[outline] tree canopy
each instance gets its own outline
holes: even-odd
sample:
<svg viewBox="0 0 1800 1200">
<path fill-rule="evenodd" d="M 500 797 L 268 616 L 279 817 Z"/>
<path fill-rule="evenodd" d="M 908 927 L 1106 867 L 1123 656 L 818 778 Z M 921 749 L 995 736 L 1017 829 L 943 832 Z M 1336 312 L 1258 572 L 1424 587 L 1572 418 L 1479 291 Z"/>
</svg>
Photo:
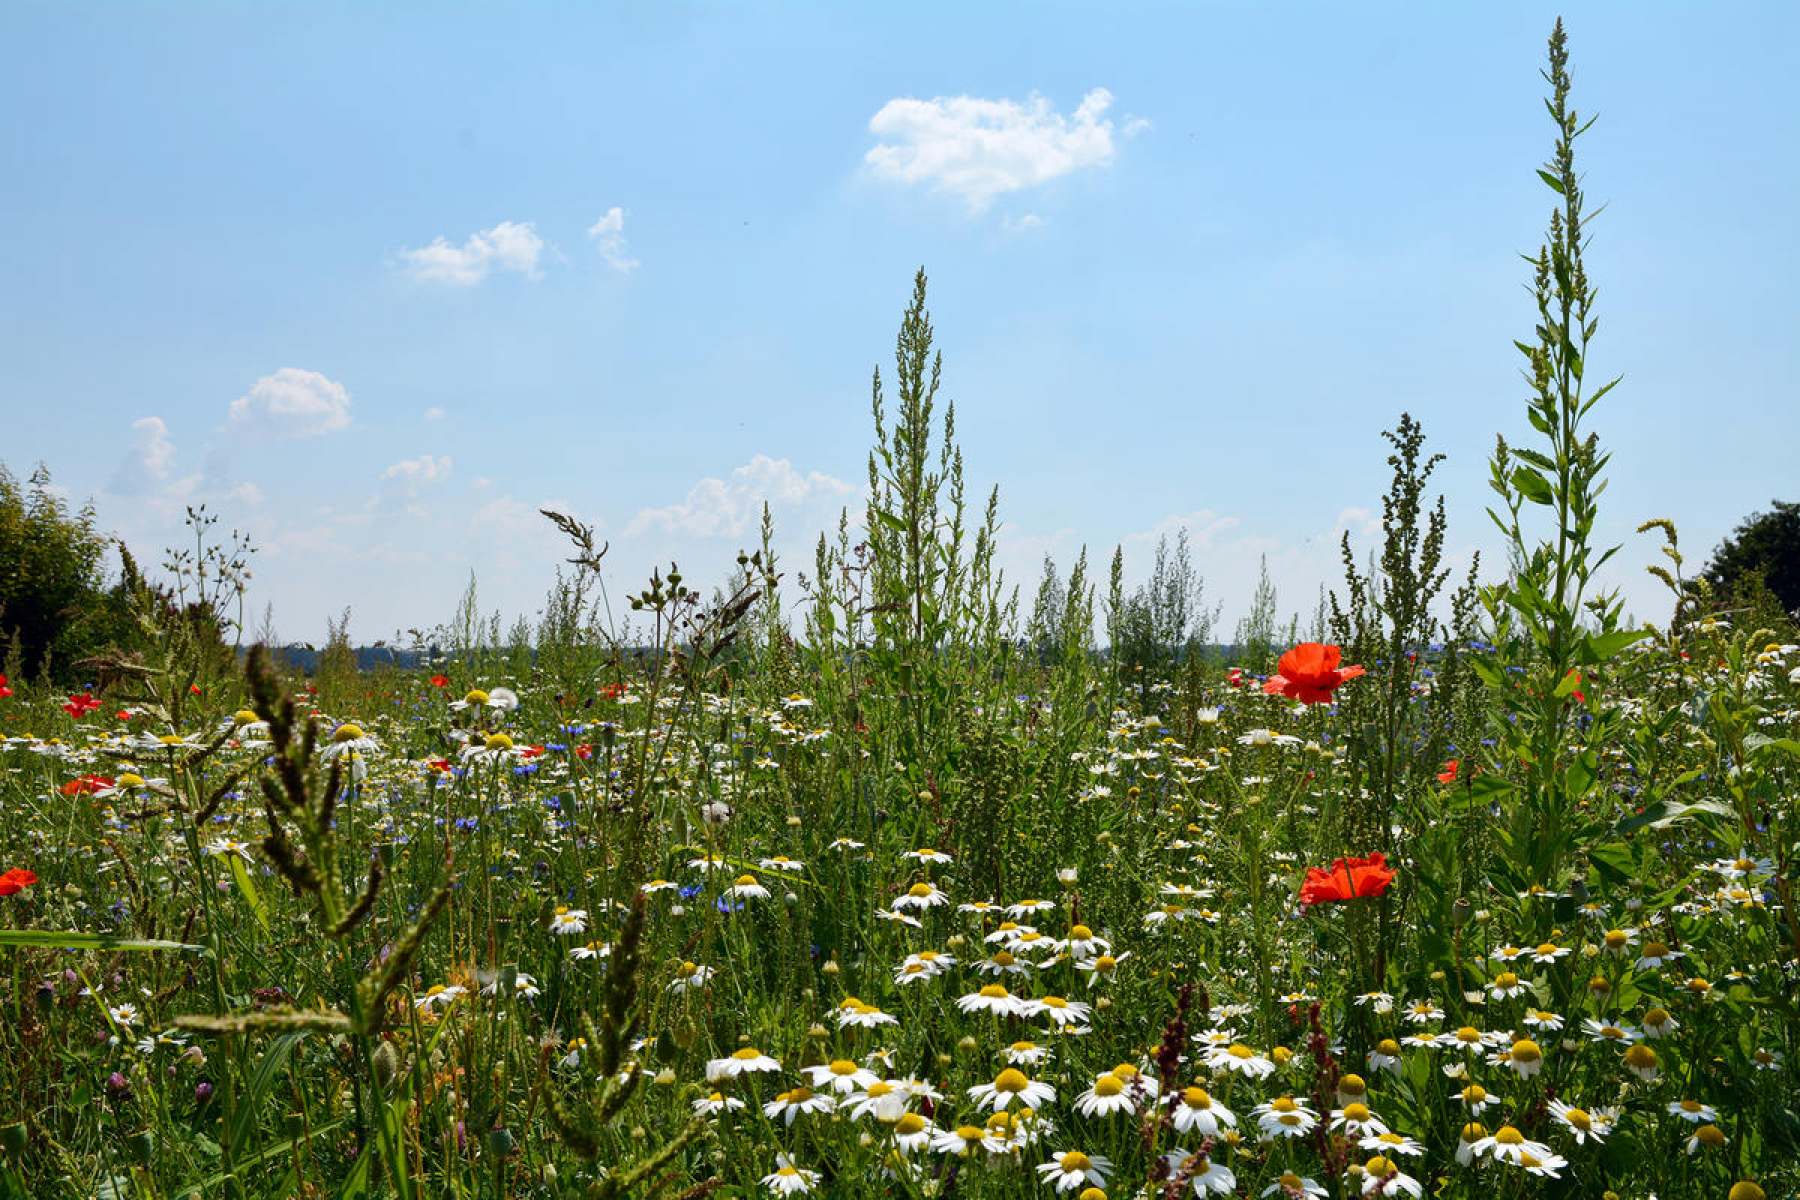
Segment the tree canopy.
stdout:
<svg viewBox="0 0 1800 1200">
<path fill-rule="evenodd" d="M 1759 587 L 1766 590 L 1788 614 L 1800 613 L 1800 503 L 1771 501 L 1772 511 L 1754 513 L 1744 519 L 1717 549 L 1702 574 L 1717 588 L 1740 602 L 1749 600 Z"/>
<path fill-rule="evenodd" d="M 90 504 L 74 512 L 52 486 L 50 472 L 41 464 L 23 486 L 5 465 L 0 463 L 0 642 L 15 642 L 20 666 L 33 672 L 66 673 L 75 661 L 107 643 L 119 633 L 123 612 L 118 598 L 107 590 L 106 565 L 109 539 L 97 530 L 95 512 Z"/>
</svg>

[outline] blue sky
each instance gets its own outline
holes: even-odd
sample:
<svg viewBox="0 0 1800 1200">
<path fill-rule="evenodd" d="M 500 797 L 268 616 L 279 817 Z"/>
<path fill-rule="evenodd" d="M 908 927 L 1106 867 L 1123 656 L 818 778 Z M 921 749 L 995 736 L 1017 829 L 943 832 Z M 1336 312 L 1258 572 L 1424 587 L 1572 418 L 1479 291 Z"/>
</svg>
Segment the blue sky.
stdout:
<svg viewBox="0 0 1800 1200">
<path fill-rule="evenodd" d="M 0 457 L 21 476 L 38 461 L 146 558 L 177 539 L 183 507 L 203 501 L 258 544 L 253 600 L 288 638 L 320 640 L 326 615 L 350 606 L 358 641 L 448 619 L 472 570 L 485 608 L 535 612 L 563 551 L 538 506 L 572 509 L 610 538 L 615 598 L 673 557 L 692 579 L 721 578 L 770 498 L 791 569 L 843 507 L 859 508 L 870 436 L 870 369 L 891 370 L 893 335 L 921 264 L 973 491 L 1000 485 L 1005 561 L 1029 599 L 1046 552 L 1065 568 L 1083 544 L 1103 563 L 1120 543 L 1139 573 L 1159 532 L 1186 525 L 1228 626 L 1247 604 L 1265 555 L 1285 609 L 1311 613 L 1320 583 L 1338 583 L 1337 532 L 1367 547 L 1387 475 L 1380 431 L 1411 410 L 1439 452 L 1455 554 L 1501 562 L 1482 510 L 1494 433 L 1529 437 L 1513 339 L 1530 336 L 1524 253 L 1540 241 L 1551 198 L 1533 176 L 1551 141 L 1538 72 L 1557 7 L 1542 5 L 123 5 L 10 3 L 0 14 L 0 218 L 9 230 L 0 287 Z M 1614 580 L 1640 615 L 1663 615 L 1641 520 L 1674 518 L 1696 563 L 1747 513 L 1792 495 L 1800 430 L 1794 332 L 1800 325 L 1800 238 L 1796 231 L 1800 10 L 1789 4 L 1567 6 L 1577 109 L 1601 117 L 1578 151 L 1598 218 L 1589 259 L 1602 322 L 1589 373 L 1626 376 L 1592 418 L 1613 459 L 1599 533 L 1625 545 Z"/>
</svg>

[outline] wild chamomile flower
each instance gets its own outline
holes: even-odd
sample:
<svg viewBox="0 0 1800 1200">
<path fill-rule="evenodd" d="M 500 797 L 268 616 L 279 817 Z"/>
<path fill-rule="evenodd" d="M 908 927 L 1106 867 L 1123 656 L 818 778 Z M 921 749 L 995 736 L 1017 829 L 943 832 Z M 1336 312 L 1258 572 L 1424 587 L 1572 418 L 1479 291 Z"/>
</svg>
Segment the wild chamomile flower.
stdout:
<svg viewBox="0 0 1800 1200">
<path fill-rule="evenodd" d="M 1476 1142 L 1473 1147 L 1475 1155 L 1488 1157 L 1498 1161 L 1516 1165 L 1526 1156 L 1542 1159 L 1550 1155 L 1549 1146 L 1525 1138 L 1521 1131 L 1511 1125 L 1502 1125 L 1495 1133 Z"/>
<path fill-rule="evenodd" d="M 1465 1106 L 1471 1116 L 1478 1116 L 1487 1109 L 1499 1103 L 1485 1088 L 1478 1084 L 1470 1084 L 1456 1094 L 1457 1099 Z"/>
<path fill-rule="evenodd" d="M 1444 1019 L 1445 1013 L 1432 999 L 1409 1001 L 1405 1008 L 1404 1019 L 1415 1024 L 1433 1024 Z"/>
<path fill-rule="evenodd" d="M 1256 1116 L 1265 1138 L 1285 1137 L 1290 1138 L 1302 1137 L 1309 1133 L 1317 1123 L 1318 1118 L 1307 1106 L 1309 1102 L 1305 1097 L 1280 1096 L 1255 1107 L 1252 1111 Z"/>
<path fill-rule="evenodd" d="M 235 854 L 247 863 L 253 861 L 249 844 L 230 837 L 219 837 L 208 843 L 204 849 L 207 854 L 221 858 Z"/>
<path fill-rule="evenodd" d="M 982 1149 L 988 1133 L 986 1127 L 975 1125 L 962 1125 L 953 1128 L 939 1131 L 932 1136 L 932 1148 L 938 1152 L 963 1157 L 969 1156 Z"/>
<path fill-rule="evenodd" d="M 1012 952 L 1004 949 L 996 951 L 991 957 L 974 964 L 976 970 L 985 975 L 1002 976 L 1008 974 L 1026 975 L 1030 972 L 1031 964 L 1017 959 Z"/>
<path fill-rule="evenodd" d="M 1263 1078 L 1273 1073 L 1276 1067 L 1272 1060 L 1241 1043 L 1234 1043 L 1228 1046 L 1210 1048 L 1204 1055 L 1202 1061 L 1211 1069 L 1232 1071 L 1257 1079 Z"/>
<path fill-rule="evenodd" d="M 837 1059 L 825 1064 L 801 1068 L 813 1088 L 827 1089 L 841 1095 L 864 1089 L 880 1079 L 876 1074 L 847 1059 Z"/>
<path fill-rule="evenodd" d="M 1213 1099 L 1206 1090 L 1196 1085 L 1187 1087 L 1180 1092 L 1171 1108 L 1171 1122 L 1178 1133 L 1197 1131 L 1204 1137 L 1221 1138 L 1224 1130 L 1237 1127 L 1237 1118 L 1230 1110 Z"/>
<path fill-rule="evenodd" d="M 1716 1109 L 1699 1101 L 1688 1099 L 1668 1102 L 1665 1110 L 1671 1115 L 1697 1125 L 1716 1121 L 1718 1117 Z"/>
<path fill-rule="evenodd" d="M 749 899 L 767 899 L 771 896 L 767 888 L 760 884 L 754 875 L 746 873 L 736 878 L 732 886 L 726 889 L 726 895 L 736 898 Z"/>
<path fill-rule="evenodd" d="M 853 1119 L 871 1118 L 883 1124 L 891 1125 L 901 1120 L 913 1095 L 909 1090 L 889 1081 L 874 1079 L 861 1091 L 847 1096 L 842 1103 L 842 1109 Z"/>
<path fill-rule="evenodd" d="M 1036 1168 L 1038 1174 L 1046 1182 L 1052 1183 L 1059 1194 L 1086 1185 L 1103 1188 L 1113 1168 L 1112 1161 L 1101 1155 L 1089 1155 L 1080 1151 L 1066 1151 Z"/>
<path fill-rule="evenodd" d="M 1359 1140 L 1366 1137 L 1387 1132 L 1389 1127 L 1364 1103 L 1353 1102 L 1341 1108 L 1332 1110 L 1330 1117 L 1330 1129 L 1335 1132 L 1342 1132 L 1346 1137 Z"/>
<path fill-rule="evenodd" d="M 1583 1021 L 1582 1029 L 1591 1041 L 1621 1045 L 1629 1045 L 1640 1040 L 1642 1034 L 1628 1025 L 1616 1025 L 1602 1022 L 1593 1018 L 1588 1018 Z"/>
<path fill-rule="evenodd" d="M 1636 927 L 1612 928 L 1602 936 L 1602 947 L 1605 952 L 1616 957 L 1621 957 L 1638 941 L 1639 931 Z"/>
<path fill-rule="evenodd" d="M 550 933 L 558 935 L 576 935 L 587 931 L 587 910 L 558 906 L 555 910 L 549 922 L 548 929 Z"/>
<path fill-rule="evenodd" d="M 1109 953 L 1102 953 L 1085 960 L 1078 960 L 1075 965 L 1077 970 L 1087 977 L 1088 985 L 1091 988 L 1104 979 L 1109 981 L 1116 972 L 1119 964 L 1132 955 L 1130 951 L 1115 956 Z"/>
<path fill-rule="evenodd" d="M 729 1110 L 740 1110 L 745 1108 L 746 1104 L 743 1100 L 733 1097 L 729 1097 L 718 1091 L 713 1091 L 709 1095 L 695 1100 L 692 1105 L 694 1112 L 710 1116 L 715 1116 Z"/>
<path fill-rule="evenodd" d="M 1047 1082 L 1031 1080 L 1017 1068 L 1009 1067 L 999 1073 L 992 1083 L 979 1084 L 967 1089 L 967 1095 L 979 1105 L 990 1106 L 996 1113 L 1007 1108 L 1016 1100 L 1034 1110 L 1055 1099 L 1056 1089 Z"/>
<path fill-rule="evenodd" d="M 611 944 L 595 941 L 591 941 L 585 945 L 576 947 L 570 950 L 570 957 L 579 961 L 590 960 L 597 958 L 610 957 L 611 951 Z"/>
<path fill-rule="evenodd" d="M 1075 1108 L 1083 1115 L 1089 1117 L 1103 1116 L 1121 1112 L 1136 1114 L 1136 1101 L 1128 1086 L 1128 1081 L 1109 1071 L 1096 1077 L 1092 1085 L 1075 1099 Z"/>
<path fill-rule="evenodd" d="M 1514 1042 L 1506 1054 L 1504 1065 L 1513 1070 L 1523 1077 L 1536 1076 L 1543 1068 L 1543 1053 L 1538 1044 L 1530 1039 L 1520 1039 Z"/>
<path fill-rule="evenodd" d="M 706 872 L 729 869 L 730 865 L 726 860 L 718 856 L 708 853 L 687 862 L 688 868 Z"/>
<path fill-rule="evenodd" d="M 776 1059 L 763 1054 L 753 1046 L 745 1046 L 726 1057 L 708 1060 L 706 1068 L 706 1079 L 708 1083 L 715 1083 L 722 1079 L 736 1078 L 747 1074 L 777 1072 L 781 1070 L 781 1065 Z"/>
<path fill-rule="evenodd" d="M 1523 995 L 1525 991 L 1524 981 L 1516 974 L 1510 971 L 1504 971 L 1495 976 L 1488 989 L 1491 997 L 1497 1000 L 1511 999 Z"/>
<path fill-rule="evenodd" d="M 788 1196 L 812 1191 L 819 1181 L 819 1173 L 797 1167 L 785 1153 L 778 1153 L 776 1157 L 776 1170 L 760 1180 L 775 1196 Z"/>
<path fill-rule="evenodd" d="M 898 1024 L 897 1018 L 883 1011 L 879 1007 L 852 997 L 839 1004 L 835 1012 L 840 1028 L 874 1028 L 886 1025 Z"/>
<path fill-rule="evenodd" d="M 1691 1156 L 1703 1148 L 1714 1149 L 1723 1149 L 1729 1142 L 1729 1137 L 1716 1125 L 1711 1123 L 1699 1124 L 1685 1142 L 1686 1153 Z"/>
<path fill-rule="evenodd" d="M 904 893 L 891 902 L 891 908 L 897 911 L 912 908 L 922 911 L 949 903 L 949 896 L 927 881 L 914 884 Z"/>
<path fill-rule="evenodd" d="M 696 964 L 690 961 L 685 961 L 677 966 L 674 978 L 669 985 L 668 991 L 677 995 L 704 987 L 716 972 L 713 968 Z"/>
<path fill-rule="evenodd" d="M 1660 1039 L 1673 1033 L 1681 1025 L 1664 1008 L 1657 1006 L 1649 1009 L 1645 1012 L 1643 1020 L 1644 1024 L 1643 1033 L 1646 1038 Z"/>
<path fill-rule="evenodd" d="M 1375 1195 L 1391 1197 L 1402 1193 L 1416 1197 L 1422 1196 L 1422 1185 L 1417 1179 L 1404 1173 L 1391 1159 L 1378 1155 L 1363 1163 L 1363 1196 Z"/>
<path fill-rule="evenodd" d="M 113 1022 L 119 1026 L 128 1028 L 139 1020 L 139 1011 L 136 1005 L 128 1002 L 108 1007 L 108 1012 Z"/>
<path fill-rule="evenodd" d="M 1751 1054 L 1751 1063 L 1756 1070 L 1767 1071 L 1778 1070 L 1784 1061 L 1785 1057 L 1782 1051 L 1760 1047 Z"/>
<path fill-rule="evenodd" d="M 1091 1006 L 1084 1002 L 1068 1000 L 1059 996 L 1047 995 L 1028 1002 L 1030 1009 L 1026 1016 L 1044 1015 L 1058 1028 L 1086 1022 L 1091 1011 Z"/>
<path fill-rule="evenodd" d="M 1388 1156 L 1398 1154 L 1414 1157 L 1423 1156 L 1424 1146 L 1412 1138 L 1390 1131 L 1385 1130 L 1375 1133 L 1364 1135 L 1358 1144 L 1362 1150 L 1372 1150 Z"/>
<path fill-rule="evenodd" d="M 1665 942 L 1652 940 L 1645 943 L 1635 965 L 1638 970 L 1648 970 L 1674 963 L 1685 956 L 1683 951 L 1669 947 Z"/>
<path fill-rule="evenodd" d="M 1028 1040 L 1019 1040 L 1002 1049 L 1000 1053 L 1001 1059 L 1008 1064 L 1017 1066 L 1036 1065 L 1049 1057 L 1049 1048 Z"/>
<path fill-rule="evenodd" d="M 1546 1010 L 1529 1009 L 1522 1019 L 1527 1026 L 1535 1030 L 1551 1032 L 1560 1031 L 1564 1026 L 1564 1020 L 1560 1015 Z"/>
<path fill-rule="evenodd" d="M 939 1130 L 919 1113 L 904 1112 L 890 1125 L 890 1134 L 896 1147 L 903 1152 L 914 1153 L 926 1149 Z"/>
<path fill-rule="evenodd" d="M 1221 1164 L 1211 1160 L 1210 1156 L 1193 1154 L 1180 1148 L 1163 1155 L 1170 1179 L 1184 1174 L 1190 1179 L 1196 1196 L 1205 1196 L 1208 1192 L 1223 1194 L 1231 1192 L 1236 1186 L 1235 1174 Z"/>
<path fill-rule="evenodd" d="M 1538 945 L 1530 953 L 1531 960 L 1540 964 L 1551 965 L 1572 953 L 1572 948 L 1560 946 L 1551 942 L 1546 942 Z"/>
<path fill-rule="evenodd" d="M 447 1007 L 457 999 L 466 994 L 467 989 L 460 985 L 434 985 L 415 999 L 415 1006 L 422 1011 L 429 1011 L 434 1008 Z"/>
<path fill-rule="evenodd" d="M 816 1093 L 806 1086 L 797 1086 L 792 1089 L 780 1093 L 772 1100 L 763 1105 L 763 1112 L 772 1120 L 783 1120 L 786 1125 L 791 1127 L 799 1116 L 818 1113 L 831 1113 L 837 1104 L 831 1095 Z"/>
<path fill-rule="evenodd" d="M 1566 1128 L 1578 1144 L 1583 1144 L 1590 1139 L 1601 1143 L 1612 1128 L 1610 1115 L 1602 1111 L 1591 1111 L 1553 1099 L 1549 1104 L 1550 1114 Z"/>
<path fill-rule="evenodd" d="M 923 863 L 946 864 L 953 862 L 952 856 L 943 853 L 933 848 L 921 848 L 905 852 L 902 856 Z"/>
<path fill-rule="evenodd" d="M 1268 1197 L 1280 1195 L 1285 1200 L 1327 1200 L 1329 1194 L 1324 1186 L 1309 1177 L 1303 1177 L 1289 1170 L 1262 1191 L 1261 1196 Z"/>
<path fill-rule="evenodd" d="M 1070 929 L 1068 938 L 1062 942 L 1061 949 L 1067 953 L 1079 964 L 1081 961 L 1091 959 L 1100 954 L 1110 951 L 1111 943 L 1105 939 L 1097 936 L 1086 924 L 1075 924 Z"/>
<path fill-rule="evenodd" d="M 1627 1047 L 1623 1057 L 1625 1068 L 1642 1080 L 1649 1081 L 1656 1079 L 1659 1075 L 1660 1061 L 1656 1051 L 1641 1042 Z"/>
<path fill-rule="evenodd" d="M 1035 898 L 1006 906 L 1007 915 L 1015 920 L 1035 913 L 1053 910 L 1057 906 L 1054 901 Z"/>
<path fill-rule="evenodd" d="M 1401 1047 L 1395 1039 L 1383 1038 L 1367 1053 L 1367 1062 L 1370 1070 L 1385 1070 L 1398 1073 L 1401 1063 Z"/>
</svg>

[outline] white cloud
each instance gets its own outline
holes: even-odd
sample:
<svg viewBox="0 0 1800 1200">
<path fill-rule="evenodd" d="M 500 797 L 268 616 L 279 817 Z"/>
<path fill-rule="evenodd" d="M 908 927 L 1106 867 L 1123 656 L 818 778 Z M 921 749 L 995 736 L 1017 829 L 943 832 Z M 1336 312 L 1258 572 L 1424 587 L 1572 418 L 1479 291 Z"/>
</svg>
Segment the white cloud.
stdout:
<svg viewBox="0 0 1800 1200">
<path fill-rule="evenodd" d="M 133 440 L 107 487 L 107 491 L 121 496 L 143 496 L 159 490 L 167 481 L 173 472 L 176 450 L 165 421 L 158 417 L 146 417 L 133 422 Z"/>
<path fill-rule="evenodd" d="M 623 229 L 624 209 L 615 205 L 586 230 L 604 260 L 621 273 L 628 273 L 639 265 L 638 260 L 629 256 Z"/>
<path fill-rule="evenodd" d="M 453 246 L 440 236 L 425 248 L 404 250 L 398 255 L 407 272 L 417 280 L 471 286 L 495 271 L 514 271 L 534 280 L 541 278 L 538 262 L 545 245 L 531 222 L 503 221 L 492 228 L 472 234 L 461 247 Z"/>
<path fill-rule="evenodd" d="M 1107 165 L 1113 154 L 1113 122 L 1103 116 L 1114 98 L 1105 88 L 1089 91 L 1070 119 L 1055 111 L 1048 100 L 1034 93 L 1025 103 L 962 96 L 927 99 L 897 98 L 889 101 L 870 119 L 869 128 L 881 141 L 867 152 L 864 160 L 877 175 L 910 183 L 924 183 L 964 199 L 971 211 L 980 212 L 998 195 L 1038 185 L 1081 168 Z"/>
<path fill-rule="evenodd" d="M 627 525 L 624 536 L 635 537 L 650 532 L 707 537 L 740 537 L 760 520 L 762 504 L 797 506 L 842 499 L 852 492 L 851 484 L 817 471 L 801 475 L 787 459 L 776 460 L 760 454 L 733 471 L 729 480 L 705 477 L 692 487 L 684 503 L 640 511 Z"/>
<path fill-rule="evenodd" d="M 233 401 L 230 407 L 230 423 L 234 429 L 281 438 L 311 437 L 342 429 L 350 423 L 350 396 L 343 385 L 315 372 L 285 366 L 273 374 L 258 379 L 247 394 Z"/>
<path fill-rule="evenodd" d="M 446 410 L 441 407 L 433 406 L 426 409 L 423 414 L 423 419 L 427 421 L 437 421 L 442 419 L 447 415 Z"/>
<path fill-rule="evenodd" d="M 452 459 L 448 456 L 435 458 L 428 453 L 415 459 L 403 460 L 390 466 L 383 471 L 377 493 L 366 507 L 381 511 L 403 510 L 416 515 L 423 515 L 422 511 L 415 505 L 421 486 L 438 482 L 448 477 L 452 468 Z"/>
</svg>

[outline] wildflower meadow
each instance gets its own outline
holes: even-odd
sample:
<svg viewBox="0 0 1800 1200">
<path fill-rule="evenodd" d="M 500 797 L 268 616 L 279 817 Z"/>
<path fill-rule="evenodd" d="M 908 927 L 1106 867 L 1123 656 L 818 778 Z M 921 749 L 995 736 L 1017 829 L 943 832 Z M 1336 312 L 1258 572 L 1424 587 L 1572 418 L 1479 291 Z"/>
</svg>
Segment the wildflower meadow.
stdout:
<svg viewBox="0 0 1800 1200">
<path fill-rule="evenodd" d="M 219 540 L 202 510 L 168 585 L 127 574 L 132 642 L 83 660 L 76 684 L 38 681 L 17 661 L 0 681 L 0 1196 L 143 1200 L 322 1198 L 926 1197 L 1677 1198 L 1744 1200 L 1800 1195 L 1800 925 L 1800 634 L 1788 616 L 1731 606 L 1685 570 L 1675 525 L 1652 519 L 1670 617 L 1634 624 L 1595 576 L 1613 551 L 1594 536 L 1610 452 L 1589 432 L 1592 410 L 1622 401 L 1583 367 L 1599 324 L 1568 55 L 1560 23 L 1548 49 L 1547 232 L 1521 271 L 1538 316 L 1517 338 L 1527 403 L 1498 429 L 1488 510 L 1511 556 L 1452 575 L 1426 431 L 1397 416 L 1379 538 L 1343 544 L 1345 568 L 1310 621 L 1263 618 L 1230 647 L 1192 638 L 1185 586 L 1137 591 L 1087 556 L 1025 597 L 994 566 L 1001 496 L 971 496 L 940 380 L 922 271 L 875 389 L 867 499 L 799 563 L 778 556 L 770 523 L 704 593 L 674 563 L 643 582 L 611 580 L 605 539 L 572 515 L 545 512 L 569 548 L 541 620 L 508 638 L 469 612 L 385 667 L 363 666 L 340 640 L 305 665 L 248 634 L 233 606 L 248 547 Z"/>
</svg>

